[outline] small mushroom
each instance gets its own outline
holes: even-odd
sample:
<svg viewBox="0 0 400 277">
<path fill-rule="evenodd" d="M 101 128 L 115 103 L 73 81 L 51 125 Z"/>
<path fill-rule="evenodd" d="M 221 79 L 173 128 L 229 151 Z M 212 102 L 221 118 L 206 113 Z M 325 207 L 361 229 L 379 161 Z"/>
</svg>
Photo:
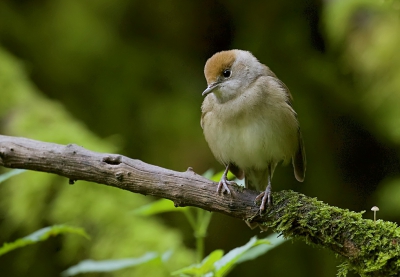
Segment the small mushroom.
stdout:
<svg viewBox="0 0 400 277">
<path fill-rule="evenodd" d="M 373 210 L 374 214 L 374 222 L 376 222 L 376 212 L 380 210 L 379 209 L 377 206 L 373 206 L 371 209 L 372 212 Z"/>
</svg>

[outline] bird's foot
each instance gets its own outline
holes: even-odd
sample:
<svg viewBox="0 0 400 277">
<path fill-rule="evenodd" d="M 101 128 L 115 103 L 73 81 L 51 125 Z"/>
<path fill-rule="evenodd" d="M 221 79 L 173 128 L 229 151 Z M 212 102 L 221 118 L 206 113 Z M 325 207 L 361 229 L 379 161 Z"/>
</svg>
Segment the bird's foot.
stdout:
<svg viewBox="0 0 400 277">
<path fill-rule="evenodd" d="M 255 203 L 259 202 L 263 197 L 265 193 L 265 191 L 261 192 L 255 199 Z"/>
<path fill-rule="evenodd" d="M 255 199 L 255 201 L 256 203 L 260 201 L 261 198 L 261 200 L 260 209 L 259 207 L 260 215 L 265 209 L 265 205 L 268 204 L 268 206 L 272 206 L 272 202 L 271 187 L 272 186 L 268 185 L 265 191 L 264 191 L 258 195 Z"/>
<path fill-rule="evenodd" d="M 227 192 L 227 194 L 231 194 L 230 189 L 229 190 L 228 185 L 238 185 L 233 181 L 231 181 L 227 180 L 227 176 L 224 174 L 221 179 L 219 183 L 218 184 L 217 189 L 217 193 L 220 193 L 222 190 L 222 193 Z"/>
</svg>

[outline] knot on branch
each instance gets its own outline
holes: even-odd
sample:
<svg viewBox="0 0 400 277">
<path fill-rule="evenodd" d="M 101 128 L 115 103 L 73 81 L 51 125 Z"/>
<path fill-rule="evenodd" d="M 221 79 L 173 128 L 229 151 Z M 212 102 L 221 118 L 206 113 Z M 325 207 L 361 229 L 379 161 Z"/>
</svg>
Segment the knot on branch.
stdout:
<svg viewBox="0 0 400 277">
<path fill-rule="evenodd" d="M 4 146 L 0 148 L 0 160 L 2 160 L 4 164 L 6 162 L 6 158 L 10 156 L 12 153 L 13 151 L 14 153 L 14 148 L 10 147 L 6 147 Z"/>
<path fill-rule="evenodd" d="M 119 165 L 122 161 L 122 156 L 120 155 L 116 155 L 114 156 L 110 155 L 105 157 L 101 160 L 104 162 L 111 165 Z"/>
<path fill-rule="evenodd" d="M 123 181 L 124 177 L 124 172 L 117 172 L 115 175 L 116 179 L 119 181 Z"/>
</svg>

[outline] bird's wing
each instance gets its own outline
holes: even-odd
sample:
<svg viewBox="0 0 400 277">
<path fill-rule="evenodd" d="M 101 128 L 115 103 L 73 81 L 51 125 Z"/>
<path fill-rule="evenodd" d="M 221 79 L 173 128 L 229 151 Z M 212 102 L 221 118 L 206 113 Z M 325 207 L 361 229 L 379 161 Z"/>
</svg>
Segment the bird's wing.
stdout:
<svg viewBox="0 0 400 277">
<path fill-rule="evenodd" d="M 294 173 L 295 177 L 299 182 L 303 182 L 304 178 L 305 178 L 306 164 L 306 155 L 302 136 L 301 131 L 299 126 L 298 131 L 298 148 L 296 152 L 292 158 L 292 161 L 294 169 Z M 274 80 L 281 88 L 281 89 L 285 91 L 287 95 L 287 99 L 286 102 L 292 109 L 292 104 L 293 98 L 287 86 L 279 79 L 276 76 L 273 72 L 269 70 L 270 74 L 270 75 Z M 297 114 L 293 109 L 293 113 L 297 119 Z"/>
<path fill-rule="evenodd" d="M 287 94 L 288 98 L 286 102 L 292 107 L 293 98 L 291 94 L 289 89 L 288 88 L 282 81 L 277 78 L 275 79 L 277 80 L 275 80 Z"/>
<path fill-rule="evenodd" d="M 281 88 L 283 90 L 286 92 L 288 97 L 287 102 L 291 107 L 292 105 L 293 98 L 292 96 L 289 89 L 275 74 L 270 68 L 265 65 L 264 64 L 264 68 L 265 72 L 264 73 L 268 76 L 272 77 L 273 79 Z"/>
</svg>

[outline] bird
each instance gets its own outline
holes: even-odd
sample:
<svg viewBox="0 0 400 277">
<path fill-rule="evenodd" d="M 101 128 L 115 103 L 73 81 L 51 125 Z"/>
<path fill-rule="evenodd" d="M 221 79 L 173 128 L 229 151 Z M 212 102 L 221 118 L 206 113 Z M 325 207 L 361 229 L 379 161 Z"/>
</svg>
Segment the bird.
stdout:
<svg viewBox="0 0 400 277">
<path fill-rule="evenodd" d="M 202 94 L 204 98 L 201 108 L 201 125 L 206 140 L 212 153 L 219 162 L 225 166 L 225 170 L 217 187 L 217 193 L 225 193 L 230 194 L 229 186 L 237 183 L 228 180 L 227 175 L 229 170 L 239 179 L 245 179 L 245 187 L 262 192 L 255 199 L 256 204 L 261 201 L 259 209 L 260 214 L 266 209 L 266 205 L 272 206 L 271 185 L 271 180 L 276 167 L 280 162 L 286 164 L 292 161 L 295 179 L 300 182 L 304 181 L 306 168 L 306 155 L 299 123 L 297 115 L 292 105 L 292 95 L 287 87 L 267 66 L 263 64 L 249 51 L 234 49 L 215 53 L 205 64 L 204 73 L 207 83 L 207 87 Z"/>
</svg>

